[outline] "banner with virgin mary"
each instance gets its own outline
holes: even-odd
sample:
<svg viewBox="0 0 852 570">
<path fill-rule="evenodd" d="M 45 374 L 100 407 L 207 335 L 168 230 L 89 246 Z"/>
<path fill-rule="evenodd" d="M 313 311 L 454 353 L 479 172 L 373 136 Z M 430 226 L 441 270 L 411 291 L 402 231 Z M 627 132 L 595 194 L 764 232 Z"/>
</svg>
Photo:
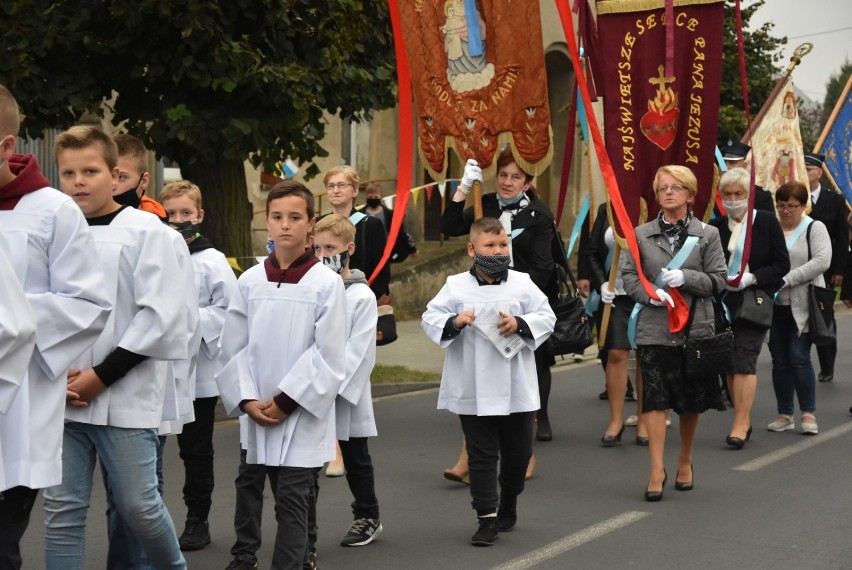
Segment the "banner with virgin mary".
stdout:
<svg viewBox="0 0 852 570">
<path fill-rule="evenodd" d="M 470 158 L 476 159 L 485 172 L 493 171 L 493 162 L 503 143 L 511 143 L 516 162 L 528 173 L 538 175 L 549 165 L 553 150 L 539 7 L 538 1 L 516 3 L 494 0 L 413 0 L 399 4 L 404 41 L 410 68 L 416 112 L 420 154 L 431 176 L 440 180 L 446 179 L 447 149 L 452 147 L 463 163 Z"/>
</svg>

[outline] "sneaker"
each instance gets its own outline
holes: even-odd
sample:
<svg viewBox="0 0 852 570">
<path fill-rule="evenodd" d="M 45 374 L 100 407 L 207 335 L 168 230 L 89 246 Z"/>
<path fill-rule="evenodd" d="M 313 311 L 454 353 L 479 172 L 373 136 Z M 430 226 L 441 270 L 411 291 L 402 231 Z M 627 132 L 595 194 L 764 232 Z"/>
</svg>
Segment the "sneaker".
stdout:
<svg viewBox="0 0 852 570">
<path fill-rule="evenodd" d="M 308 565 L 311 570 L 318 570 L 317 559 L 317 553 L 314 551 L 310 551 L 308 554 Z"/>
<path fill-rule="evenodd" d="M 573 361 L 576 362 L 581 362 L 585 360 L 584 354 L 580 353 L 574 353 L 572 356 Z"/>
<path fill-rule="evenodd" d="M 818 434 L 818 426 L 814 415 L 810 413 L 804 413 L 801 417 L 801 433 L 804 435 L 814 435 Z"/>
<path fill-rule="evenodd" d="M 780 414 L 776 420 L 767 425 L 767 430 L 775 432 L 781 432 L 795 429 L 795 423 L 792 415 Z"/>
<path fill-rule="evenodd" d="M 189 518 L 186 522 L 185 528 L 179 539 L 179 546 L 181 551 L 195 551 L 200 550 L 211 543 L 208 521 L 194 518 Z"/>
<path fill-rule="evenodd" d="M 258 561 L 251 562 L 235 558 L 228 565 L 225 570 L 254 570 L 258 568 Z"/>
<path fill-rule="evenodd" d="M 628 427 L 634 427 L 638 425 L 638 416 L 636 415 L 631 415 L 625 420 L 624 425 Z"/>
<path fill-rule="evenodd" d="M 473 536 L 471 540 L 472 544 L 476 546 L 490 546 L 494 544 L 498 537 L 497 517 L 479 517 L 478 521 L 479 527 L 477 531 Z"/>
<path fill-rule="evenodd" d="M 370 543 L 382 532 L 383 528 L 378 519 L 361 518 L 354 521 L 350 528 L 341 541 L 341 546 L 362 546 Z"/>
</svg>

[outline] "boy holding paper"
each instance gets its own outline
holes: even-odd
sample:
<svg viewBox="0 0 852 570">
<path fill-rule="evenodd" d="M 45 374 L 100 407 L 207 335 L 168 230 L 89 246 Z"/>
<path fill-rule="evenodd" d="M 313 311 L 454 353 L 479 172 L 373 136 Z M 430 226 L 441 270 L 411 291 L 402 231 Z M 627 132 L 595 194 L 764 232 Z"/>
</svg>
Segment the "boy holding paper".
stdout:
<svg viewBox="0 0 852 570">
<path fill-rule="evenodd" d="M 536 287 L 527 274 L 508 269 L 509 239 L 501 223 L 493 218 L 482 218 L 471 225 L 468 254 L 473 260 L 471 271 L 449 277 L 441 291 L 428 305 L 422 319 L 423 329 L 433 342 L 447 349 L 437 407 L 458 414 L 466 440 L 469 458 L 472 504 L 479 519 L 479 528 L 472 538 L 473 545 L 490 546 L 496 541 L 498 531 L 507 532 L 515 526 L 517 496 L 523 491 L 526 470 L 532 451 L 534 415 L 540 404 L 533 351 L 546 340 L 553 330 L 555 316 L 545 295 Z M 491 341 L 487 327 L 496 327 L 502 337 L 520 337 L 525 345 L 519 351 L 506 353 Z M 477 330 L 477 316 L 496 311 L 500 319 Z"/>
</svg>

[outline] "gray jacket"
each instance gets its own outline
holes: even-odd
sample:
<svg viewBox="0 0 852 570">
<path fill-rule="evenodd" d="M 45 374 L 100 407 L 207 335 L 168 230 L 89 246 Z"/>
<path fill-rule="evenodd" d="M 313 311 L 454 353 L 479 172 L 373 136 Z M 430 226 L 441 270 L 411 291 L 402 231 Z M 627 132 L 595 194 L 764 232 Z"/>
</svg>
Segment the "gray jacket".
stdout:
<svg viewBox="0 0 852 570">
<path fill-rule="evenodd" d="M 713 336 L 715 318 L 712 299 L 714 281 L 719 292 L 725 289 L 727 268 L 718 230 L 693 218 L 687 232 L 698 237 L 699 241 L 680 268 L 684 272 L 685 282 L 679 289 L 687 304 L 691 304 L 693 297 L 697 297 L 695 315 L 690 332 L 691 337 Z M 622 274 L 625 291 L 637 302 L 645 305 L 638 317 L 636 340 L 637 345 L 682 346 L 685 339 L 685 331 L 675 334 L 669 333 L 668 308 L 649 305 L 650 297 L 643 288 L 638 275 L 636 265 L 629 251 L 624 251 L 625 261 Z M 668 238 L 661 232 L 658 221 L 654 220 L 635 228 L 643 273 L 652 283 L 673 257 Z"/>
<path fill-rule="evenodd" d="M 785 286 L 779 295 L 779 304 L 786 305 L 791 305 L 794 319 L 796 323 L 799 335 L 808 331 L 809 305 L 808 284 L 824 286 L 823 273 L 830 268 L 832 256 L 832 242 L 825 225 L 821 222 L 815 220 L 811 223 L 810 232 L 810 241 L 811 257 L 808 259 L 807 230 L 800 235 L 790 251 L 791 270 L 784 278 Z"/>
</svg>

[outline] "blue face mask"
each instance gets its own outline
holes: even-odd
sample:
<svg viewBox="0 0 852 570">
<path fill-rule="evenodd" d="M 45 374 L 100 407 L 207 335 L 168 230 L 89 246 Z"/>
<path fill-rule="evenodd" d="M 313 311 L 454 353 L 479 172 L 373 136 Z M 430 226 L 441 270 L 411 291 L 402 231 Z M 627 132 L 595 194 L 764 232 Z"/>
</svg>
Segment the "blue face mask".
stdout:
<svg viewBox="0 0 852 570">
<path fill-rule="evenodd" d="M 274 241 L 270 238 L 267 242 L 266 246 L 267 254 L 271 254 L 274 250 Z"/>
<path fill-rule="evenodd" d="M 509 200 L 504 200 L 498 193 L 498 197 L 497 195 L 499 205 L 504 208 L 518 203 L 525 197 L 525 192 L 522 191 L 517 195 L 513 198 Z"/>
</svg>

